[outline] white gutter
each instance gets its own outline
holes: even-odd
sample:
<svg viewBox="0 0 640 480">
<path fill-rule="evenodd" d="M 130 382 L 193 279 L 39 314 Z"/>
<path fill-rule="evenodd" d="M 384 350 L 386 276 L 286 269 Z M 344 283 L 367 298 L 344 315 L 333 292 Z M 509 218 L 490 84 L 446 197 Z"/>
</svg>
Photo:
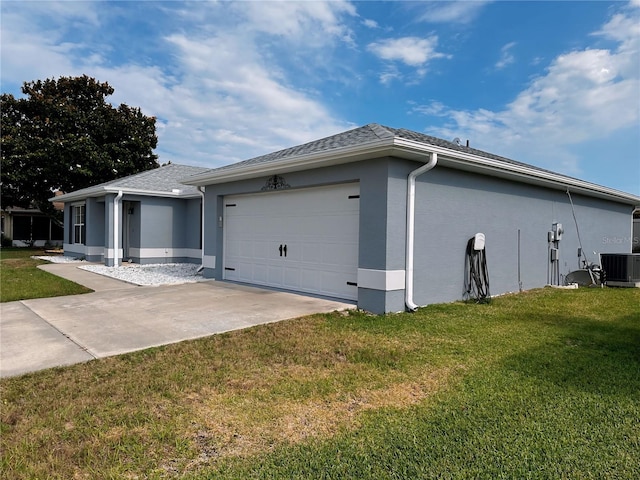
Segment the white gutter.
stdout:
<svg viewBox="0 0 640 480">
<path fill-rule="evenodd" d="M 441 157 L 439 163 L 442 166 L 506 178 L 513 180 L 563 191 L 570 187 L 573 191 L 593 197 L 629 204 L 636 206 L 640 205 L 640 197 L 613 189 L 523 164 L 500 160 L 398 137 L 389 137 L 354 146 L 344 147 L 252 164 L 224 167 L 191 176 L 180 182 L 186 185 L 202 185 L 217 184 L 254 178 L 265 175 L 282 174 L 290 172 L 343 164 L 377 157 L 392 156 L 420 162 L 425 153 L 437 153 Z"/>
<path fill-rule="evenodd" d="M 446 148 L 397 137 L 394 144 L 397 147 L 404 147 L 412 151 L 421 145 L 442 156 L 439 163 L 443 166 L 505 178 L 526 183 L 564 191 L 569 187 L 574 192 L 594 197 L 637 205 L 640 199 L 637 195 L 632 194 L 539 168 L 534 166 L 520 163 L 511 163 L 508 159 L 500 160 L 469 153 L 451 150 Z"/>
<path fill-rule="evenodd" d="M 389 156 L 393 154 L 393 137 L 385 138 L 353 146 L 341 147 L 323 151 L 287 157 L 281 159 L 238 166 L 232 165 L 218 169 L 212 172 L 208 171 L 188 177 L 180 182 L 186 185 L 201 185 L 214 184 L 268 175 L 284 173 L 306 169 L 323 167 L 353 162 L 379 156 Z"/>
<path fill-rule="evenodd" d="M 407 215 L 406 224 L 406 240 L 405 263 L 405 304 L 410 311 L 415 311 L 418 307 L 413 300 L 414 254 L 414 238 L 415 216 L 415 185 L 417 177 L 430 170 L 436 166 L 438 160 L 437 153 L 432 152 L 428 162 L 408 175 L 407 182 L 407 205 L 406 209 Z"/>
<path fill-rule="evenodd" d="M 133 195 L 154 196 L 177 198 L 193 198 L 198 196 L 198 194 L 193 192 L 190 193 L 170 191 L 160 191 L 132 188 L 122 188 L 98 186 L 99 187 L 91 187 L 48 199 L 51 202 L 69 202 L 78 200 L 82 200 L 89 197 L 99 197 L 111 193 L 116 193 L 121 192 Z"/>
<path fill-rule="evenodd" d="M 114 248 L 114 266 L 117 267 L 119 263 L 119 202 L 123 195 L 123 191 L 121 189 L 117 195 L 114 199 L 114 216 L 113 214 L 114 222 L 114 236 L 113 240 Z"/>
<path fill-rule="evenodd" d="M 204 209 L 205 199 L 204 186 L 196 186 L 197 189 L 201 197 L 201 266 L 197 270 L 197 272 L 201 272 L 204 268 L 204 261 L 205 241 L 204 230 L 205 213 Z"/>
</svg>

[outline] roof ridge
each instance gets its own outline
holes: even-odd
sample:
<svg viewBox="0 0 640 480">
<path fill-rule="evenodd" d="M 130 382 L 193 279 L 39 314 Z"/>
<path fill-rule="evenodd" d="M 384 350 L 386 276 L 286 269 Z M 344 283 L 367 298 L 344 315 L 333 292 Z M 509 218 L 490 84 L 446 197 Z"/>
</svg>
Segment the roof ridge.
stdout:
<svg viewBox="0 0 640 480">
<path fill-rule="evenodd" d="M 208 167 L 199 167 L 190 165 L 174 163 L 168 163 L 166 164 L 157 166 L 157 167 L 149 169 L 135 173 L 122 177 L 117 178 L 111 181 L 104 183 L 109 183 L 122 181 L 129 180 L 132 178 L 138 178 L 150 175 L 157 175 L 160 169 L 174 168 L 176 167 L 181 168 L 185 167 L 191 169 L 202 169 L 206 170 Z M 99 184 L 95 186 L 103 185 L 104 184 Z"/>
<path fill-rule="evenodd" d="M 373 132 L 377 137 L 381 139 L 386 138 L 395 137 L 395 133 L 388 127 L 376 123 L 372 123 L 367 125 Z"/>
</svg>

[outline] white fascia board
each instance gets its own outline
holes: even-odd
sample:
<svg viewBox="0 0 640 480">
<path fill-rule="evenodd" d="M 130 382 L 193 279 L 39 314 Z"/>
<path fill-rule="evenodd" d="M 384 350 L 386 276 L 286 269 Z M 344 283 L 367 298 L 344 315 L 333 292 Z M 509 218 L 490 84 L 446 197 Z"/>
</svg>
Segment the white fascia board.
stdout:
<svg viewBox="0 0 640 480">
<path fill-rule="evenodd" d="M 232 167 L 218 172 L 205 172 L 188 178 L 181 182 L 187 185 L 205 186 L 258 177 L 265 175 L 271 175 L 349 163 L 370 158 L 392 155 L 394 151 L 392 137 L 350 147 L 345 147 L 286 158 L 280 160 L 263 162 L 252 165 L 244 165 L 236 168 Z"/>
<path fill-rule="evenodd" d="M 121 191 L 125 194 L 135 195 L 150 196 L 162 197 L 175 198 L 196 198 L 200 196 L 198 192 L 189 193 L 147 190 L 143 189 L 125 188 L 109 187 L 105 187 L 105 192 L 110 193 L 116 193 Z"/>
<path fill-rule="evenodd" d="M 125 194 L 133 195 L 150 196 L 173 198 L 196 198 L 200 196 L 197 192 L 188 194 L 163 191 L 157 191 L 141 189 L 125 188 L 119 188 L 115 186 L 104 186 L 100 187 L 92 187 L 74 192 L 47 199 L 51 202 L 61 202 L 65 203 L 85 199 L 91 197 L 97 197 L 111 193 L 116 194 L 121 191 Z"/>
<path fill-rule="evenodd" d="M 439 164 L 457 169 L 477 172 L 510 179 L 524 183 L 532 184 L 565 191 L 568 189 L 575 193 L 581 193 L 589 196 L 626 203 L 630 205 L 640 205 L 640 197 L 621 191 L 551 172 L 524 165 L 509 163 L 489 158 L 461 152 L 457 152 L 441 147 L 429 146 L 430 150 L 439 154 Z"/>
<path fill-rule="evenodd" d="M 65 203 L 84 199 L 90 197 L 99 196 L 104 193 L 103 187 L 89 187 L 84 189 L 54 197 L 48 199 L 48 201 L 53 202 L 60 202 Z"/>
<path fill-rule="evenodd" d="M 568 190 L 594 197 L 640 206 L 640 197 L 613 189 L 577 179 L 523 165 L 505 162 L 490 158 L 458 151 L 399 137 L 392 137 L 358 145 L 292 157 L 288 157 L 281 160 L 241 166 L 218 172 L 205 172 L 191 177 L 181 182 L 187 185 L 196 185 L 201 186 L 248 179 L 264 176 L 348 163 L 373 158 L 392 156 L 422 162 L 428 161 L 431 153 L 437 153 L 439 157 L 439 165 L 461 170 L 470 171 L 509 179 L 523 183 L 538 185 L 559 190 Z"/>
<path fill-rule="evenodd" d="M 406 154 L 394 153 L 394 155 L 409 159 L 418 159 L 415 153 L 420 151 L 437 153 L 439 157 L 438 165 L 506 178 L 523 183 L 532 184 L 565 191 L 569 189 L 570 191 L 617 202 L 621 201 L 630 205 L 640 205 L 640 197 L 610 188 L 525 165 L 506 162 L 490 158 L 467 153 L 401 138 L 396 138 L 394 144 L 395 146 L 405 150 Z"/>
</svg>

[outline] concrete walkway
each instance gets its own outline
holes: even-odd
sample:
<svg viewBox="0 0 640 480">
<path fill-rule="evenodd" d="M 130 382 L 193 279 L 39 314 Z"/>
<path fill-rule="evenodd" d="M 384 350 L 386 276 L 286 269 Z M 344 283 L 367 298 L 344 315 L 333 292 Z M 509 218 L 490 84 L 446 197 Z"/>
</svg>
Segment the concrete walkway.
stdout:
<svg viewBox="0 0 640 480">
<path fill-rule="evenodd" d="M 41 266 L 44 270 L 92 288 L 96 292 L 88 294 L 0 303 L 0 377 L 7 377 L 52 367 L 72 364 L 147 348 L 312 314 L 354 308 L 355 304 L 216 281 L 167 286 L 141 287 L 78 269 L 76 264 L 49 264 Z"/>
</svg>

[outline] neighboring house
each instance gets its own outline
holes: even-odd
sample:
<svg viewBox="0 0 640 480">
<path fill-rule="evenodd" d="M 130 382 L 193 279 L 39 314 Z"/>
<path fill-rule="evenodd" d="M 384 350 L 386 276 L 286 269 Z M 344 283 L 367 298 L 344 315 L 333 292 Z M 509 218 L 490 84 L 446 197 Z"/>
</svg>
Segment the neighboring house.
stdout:
<svg viewBox="0 0 640 480">
<path fill-rule="evenodd" d="M 85 258 L 89 261 L 102 262 L 109 266 L 117 265 L 122 260 L 145 264 L 150 263 L 185 262 L 201 263 L 202 215 L 202 194 L 197 188 L 179 183 L 179 179 L 203 172 L 204 168 L 175 164 L 169 164 L 162 167 L 61 195 L 50 200 L 64 203 L 64 255 Z"/>
<path fill-rule="evenodd" d="M 63 242 L 63 228 L 54 220 L 36 208 L 7 207 L 2 209 L 0 218 L 1 223 L 0 228 L 4 239 L 11 241 L 11 245 L 22 247 L 31 245 L 40 247 L 45 246 L 61 246 Z M 62 210 L 62 205 L 58 207 L 54 201 L 57 210 Z"/>
<path fill-rule="evenodd" d="M 465 259 L 468 240 L 479 232 L 485 233 L 488 270 L 492 295 L 556 283 L 584 259 L 597 262 L 597 253 L 631 253 L 632 212 L 640 203 L 640 197 L 607 188 L 412 131 L 371 124 L 350 131 L 227 166 L 198 173 L 182 182 L 189 185 L 205 187 L 203 276 L 354 300 L 360 308 L 377 313 L 400 311 L 422 305 L 462 299 L 465 285 Z M 549 233 L 561 223 L 565 231 L 558 243 L 549 241 Z M 579 226 L 582 249 L 578 258 L 579 244 L 574 214 Z M 112 212 L 112 199 L 101 211 Z M 159 212 L 151 222 L 161 222 Z M 87 215 L 94 206 L 87 203 Z M 74 231 L 69 223 L 68 235 Z"/>
</svg>

